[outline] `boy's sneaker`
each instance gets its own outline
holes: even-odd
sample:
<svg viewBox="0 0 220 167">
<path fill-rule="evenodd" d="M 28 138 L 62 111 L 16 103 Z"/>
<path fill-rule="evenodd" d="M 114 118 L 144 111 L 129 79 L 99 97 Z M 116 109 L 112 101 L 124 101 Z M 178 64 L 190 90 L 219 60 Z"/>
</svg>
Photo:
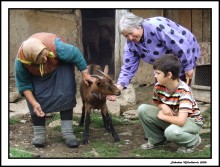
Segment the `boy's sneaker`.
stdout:
<svg viewBox="0 0 220 167">
<path fill-rule="evenodd" d="M 153 144 L 148 141 L 147 143 L 141 145 L 141 149 L 151 149 L 155 148 L 159 146 L 166 145 L 167 144 L 167 140 L 165 138 L 164 140 L 156 144 Z"/>
<path fill-rule="evenodd" d="M 198 145 L 199 146 L 201 143 L 201 138 L 199 137 L 198 141 L 194 146 L 190 147 L 179 147 L 177 151 L 179 153 L 191 153 L 195 151 Z"/>
</svg>

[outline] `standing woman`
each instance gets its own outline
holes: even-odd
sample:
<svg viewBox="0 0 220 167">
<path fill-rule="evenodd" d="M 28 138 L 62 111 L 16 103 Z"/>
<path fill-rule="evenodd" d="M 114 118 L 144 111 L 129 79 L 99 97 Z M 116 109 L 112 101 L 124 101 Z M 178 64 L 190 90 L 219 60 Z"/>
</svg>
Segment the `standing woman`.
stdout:
<svg viewBox="0 0 220 167">
<path fill-rule="evenodd" d="M 120 18 L 119 29 L 120 33 L 127 38 L 126 43 L 124 49 L 123 61 L 124 61 L 117 83 L 118 88 L 121 89 L 126 88 L 136 73 L 141 59 L 147 63 L 153 64 L 156 59 L 166 54 L 171 53 L 178 57 L 181 63 L 181 70 L 179 75 L 180 79 L 186 82 L 186 79 L 190 79 L 193 77 L 194 69 L 196 66 L 196 61 L 200 56 L 200 49 L 197 41 L 195 37 L 189 30 L 167 18 L 161 16 L 144 19 L 141 17 L 137 16 L 132 13 L 128 12 Z M 108 96 L 108 100 L 114 100 L 114 96 Z"/>
<path fill-rule="evenodd" d="M 44 147 L 46 138 L 45 117 L 45 113 L 60 112 L 61 120 L 61 130 L 62 136 L 67 146 L 72 147 L 78 147 L 79 143 L 73 133 L 72 124 L 72 119 L 73 109 L 76 105 L 76 101 L 75 97 L 76 93 L 76 86 L 74 70 L 74 64 L 82 74 L 82 80 L 87 84 L 89 82 L 93 82 L 93 78 L 89 74 L 86 66 L 86 62 L 83 56 L 77 47 L 66 43 L 56 35 L 51 33 L 41 32 L 43 33 L 36 33 L 23 42 L 20 47 L 15 62 L 15 71 L 16 85 L 20 94 L 26 98 L 33 124 L 34 136 L 32 144 L 37 147 Z"/>
</svg>

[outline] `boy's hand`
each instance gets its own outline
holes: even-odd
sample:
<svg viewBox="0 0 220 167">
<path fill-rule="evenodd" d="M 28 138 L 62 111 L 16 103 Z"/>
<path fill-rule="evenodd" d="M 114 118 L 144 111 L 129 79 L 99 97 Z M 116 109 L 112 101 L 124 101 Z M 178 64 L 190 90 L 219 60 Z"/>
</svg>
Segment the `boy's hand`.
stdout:
<svg viewBox="0 0 220 167">
<path fill-rule="evenodd" d="M 164 111 L 160 110 L 157 116 L 160 120 L 164 120 L 164 116 L 167 116 L 162 112 Z"/>
</svg>

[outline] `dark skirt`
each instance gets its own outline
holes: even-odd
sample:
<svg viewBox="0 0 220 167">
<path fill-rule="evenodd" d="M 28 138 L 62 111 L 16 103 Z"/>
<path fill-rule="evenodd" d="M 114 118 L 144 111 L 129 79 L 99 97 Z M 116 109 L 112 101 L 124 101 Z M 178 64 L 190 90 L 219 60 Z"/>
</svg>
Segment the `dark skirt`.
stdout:
<svg viewBox="0 0 220 167">
<path fill-rule="evenodd" d="M 48 75 L 43 77 L 36 76 L 32 76 L 32 81 L 33 87 L 34 89 L 33 94 L 37 101 L 41 106 L 42 110 L 46 113 L 57 112 L 72 109 L 76 106 L 76 88 L 75 75 L 73 71 L 73 66 L 70 64 L 65 63 L 61 63 L 55 71 Z M 33 113 L 34 115 L 33 108 L 29 102 L 27 100 L 29 110 L 32 115 Z"/>
</svg>

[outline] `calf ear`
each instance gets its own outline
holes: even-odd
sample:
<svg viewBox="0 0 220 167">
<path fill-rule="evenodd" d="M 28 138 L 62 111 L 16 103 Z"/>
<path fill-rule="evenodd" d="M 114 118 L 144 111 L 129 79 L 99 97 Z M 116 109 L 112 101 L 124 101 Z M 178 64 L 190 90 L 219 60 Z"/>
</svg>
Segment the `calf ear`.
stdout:
<svg viewBox="0 0 220 167">
<path fill-rule="evenodd" d="M 109 66 L 107 65 L 105 65 L 104 72 L 105 76 L 106 75 L 108 74 Z"/>
</svg>

